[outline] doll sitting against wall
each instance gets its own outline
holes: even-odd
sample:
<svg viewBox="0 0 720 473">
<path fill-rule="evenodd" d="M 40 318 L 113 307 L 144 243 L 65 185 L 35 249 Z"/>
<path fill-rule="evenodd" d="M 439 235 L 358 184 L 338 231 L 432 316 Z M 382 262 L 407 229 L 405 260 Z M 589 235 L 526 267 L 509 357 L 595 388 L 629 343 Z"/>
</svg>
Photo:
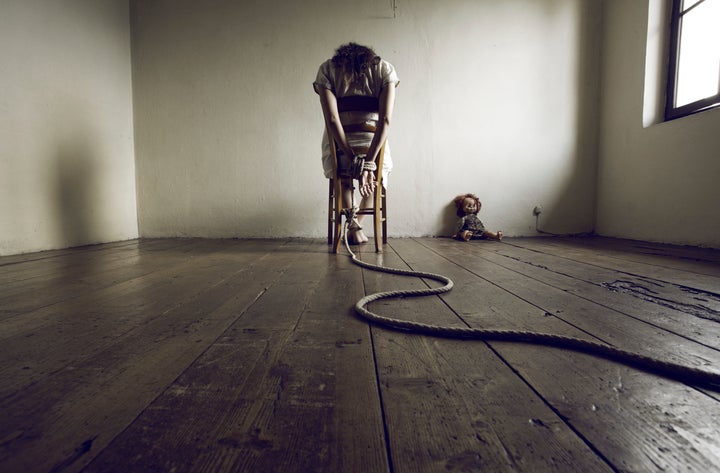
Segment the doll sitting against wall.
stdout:
<svg viewBox="0 0 720 473">
<path fill-rule="evenodd" d="M 503 235 L 503 231 L 493 232 L 486 230 L 483 224 L 477 216 L 482 205 L 478 197 L 473 194 L 468 193 L 456 197 L 453 201 L 457 209 L 457 215 L 461 218 L 458 223 L 457 230 L 453 238 L 463 241 L 468 241 L 474 239 L 487 239 L 502 240 Z"/>
</svg>

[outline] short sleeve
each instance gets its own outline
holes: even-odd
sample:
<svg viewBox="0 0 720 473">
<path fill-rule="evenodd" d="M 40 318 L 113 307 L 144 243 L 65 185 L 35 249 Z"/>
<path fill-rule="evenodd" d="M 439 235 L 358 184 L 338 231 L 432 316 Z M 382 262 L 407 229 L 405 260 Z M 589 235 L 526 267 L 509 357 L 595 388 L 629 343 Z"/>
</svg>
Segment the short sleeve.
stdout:
<svg viewBox="0 0 720 473">
<path fill-rule="evenodd" d="M 312 86 L 317 94 L 321 88 L 328 89 L 334 92 L 334 88 L 330 80 L 330 76 L 329 61 L 326 61 L 319 67 L 315 81 Z"/>
<path fill-rule="evenodd" d="M 383 88 L 392 83 L 396 86 L 399 84 L 399 79 L 396 72 L 394 66 L 390 63 L 382 59 L 381 64 L 380 63 L 381 68 L 382 86 Z"/>
</svg>

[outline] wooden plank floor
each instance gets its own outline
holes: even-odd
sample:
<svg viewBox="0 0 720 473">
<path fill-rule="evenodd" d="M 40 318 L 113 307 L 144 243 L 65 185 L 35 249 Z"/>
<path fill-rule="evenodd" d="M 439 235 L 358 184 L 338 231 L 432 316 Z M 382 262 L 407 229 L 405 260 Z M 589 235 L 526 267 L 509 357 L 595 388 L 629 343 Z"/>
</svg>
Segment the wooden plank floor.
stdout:
<svg viewBox="0 0 720 473">
<path fill-rule="evenodd" d="M 720 390 L 698 388 L 586 354 L 528 344 L 435 338 L 374 327 L 354 315 L 353 304 L 365 294 L 401 288 L 423 288 L 437 283 L 370 271 L 354 265 L 345 254 L 331 255 L 324 240 L 253 240 L 160 239 L 132 241 L 0 258 L 0 472 L 395 472 L 707 472 L 720 471 Z M 370 308 L 379 314 L 440 325 L 538 331 L 604 342 L 635 352 L 720 373 L 720 251 L 612 239 L 543 237 L 462 243 L 447 239 L 394 239 L 379 256 L 364 248 L 361 258 L 385 265 L 441 273 L 455 280 L 455 290 L 442 296 L 376 301 Z"/>
</svg>

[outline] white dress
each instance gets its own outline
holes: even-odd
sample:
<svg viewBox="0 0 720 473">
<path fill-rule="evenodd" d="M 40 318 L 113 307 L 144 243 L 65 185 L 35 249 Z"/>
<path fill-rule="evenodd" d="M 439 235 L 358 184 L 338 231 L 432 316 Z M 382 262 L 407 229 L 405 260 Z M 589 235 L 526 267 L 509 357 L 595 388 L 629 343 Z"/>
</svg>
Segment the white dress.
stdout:
<svg viewBox="0 0 720 473">
<path fill-rule="evenodd" d="M 360 75 L 347 76 L 333 64 L 332 60 L 327 60 L 319 68 L 316 79 L 313 85 L 316 92 L 321 88 L 329 89 L 338 99 L 350 96 L 368 96 L 379 98 L 382 89 L 390 84 L 396 86 L 399 82 L 395 69 L 389 62 L 382 60 L 367 72 Z M 344 127 L 353 124 L 366 123 L 376 126 L 379 117 L 377 113 L 355 112 L 340 112 L 340 120 Z M 322 160 L 325 177 L 333 178 L 333 160 L 331 156 L 329 140 L 325 129 L 322 141 Z M 348 144 L 352 148 L 368 148 L 373 138 L 373 133 L 367 132 L 347 133 Z M 386 143 L 383 161 L 383 175 L 384 185 L 387 186 L 387 178 L 393 166 L 389 143 Z"/>
</svg>

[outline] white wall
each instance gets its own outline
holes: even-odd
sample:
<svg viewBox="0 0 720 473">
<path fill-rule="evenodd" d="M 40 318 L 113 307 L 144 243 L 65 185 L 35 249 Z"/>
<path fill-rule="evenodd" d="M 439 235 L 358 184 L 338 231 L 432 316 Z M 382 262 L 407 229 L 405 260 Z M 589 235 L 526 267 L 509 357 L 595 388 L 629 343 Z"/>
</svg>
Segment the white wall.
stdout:
<svg viewBox="0 0 720 473">
<path fill-rule="evenodd" d="M 137 227 L 132 120 L 129 15 L 127 2 L 115 0 L 3 0 L 0 12 L 0 255 L 72 246 L 97 242 L 137 238 Z"/>
<path fill-rule="evenodd" d="M 396 168 L 390 179 L 390 235 L 395 236 L 448 234 L 456 217 L 448 204 L 457 193 L 476 192 L 485 204 L 480 216 L 491 229 L 503 229 L 508 236 L 535 234 L 534 205 L 542 204 L 541 228 L 556 232 L 590 232 L 594 225 L 597 150 L 600 2 L 577 0 L 422 0 L 398 3 L 395 18 L 388 0 L 312 0 L 244 1 L 144 0 L 131 2 L 133 38 L 133 71 L 139 222 L 141 236 L 263 237 L 324 235 L 327 186 L 320 167 L 320 139 L 323 123 L 318 100 L 311 87 L 318 66 L 341 43 L 353 40 L 370 45 L 396 66 L 401 79 L 391 137 Z"/>
<path fill-rule="evenodd" d="M 647 127 L 655 92 L 645 86 L 648 1 L 582 0 L 433 1 L 399 2 L 395 17 L 387 0 L 278 2 L 217 0 L 149 0 L 131 2 L 138 185 L 136 207 L 128 15 L 128 3 L 121 0 L 6 0 L 0 8 L 0 255 L 136 237 L 138 213 L 143 236 L 323 236 L 326 186 L 319 165 L 320 110 L 311 85 L 318 64 L 341 42 L 353 40 L 370 44 L 396 65 L 402 79 L 392 133 L 396 170 L 391 179 L 391 235 L 447 234 L 454 219 L 449 202 L 457 192 L 477 192 L 485 202 L 481 217 L 493 229 L 502 228 L 509 236 L 534 234 L 533 206 L 542 204 L 541 229 L 558 232 L 598 231 L 601 235 L 720 247 L 720 218 L 714 204 L 719 201 L 720 109 Z"/>
<path fill-rule="evenodd" d="M 600 152 L 598 180 L 598 207 L 597 230 L 602 235 L 681 244 L 703 245 L 720 248 L 720 186 L 717 181 L 720 176 L 720 108 L 669 122 L 643 127 L 643 105 L 653 107 L 652 97 L 644 97 L 648 5 L 658 9 L 661 0 L 640 1 L 604 0 L 604 16 L 602 78 L 603 111 L 600 131 Z M 652 87 L 654 72 L 650 66 L 648 85 Z M 664 90 L 654 90 L 650 94 L 662 94 Z"/>
</svg>

